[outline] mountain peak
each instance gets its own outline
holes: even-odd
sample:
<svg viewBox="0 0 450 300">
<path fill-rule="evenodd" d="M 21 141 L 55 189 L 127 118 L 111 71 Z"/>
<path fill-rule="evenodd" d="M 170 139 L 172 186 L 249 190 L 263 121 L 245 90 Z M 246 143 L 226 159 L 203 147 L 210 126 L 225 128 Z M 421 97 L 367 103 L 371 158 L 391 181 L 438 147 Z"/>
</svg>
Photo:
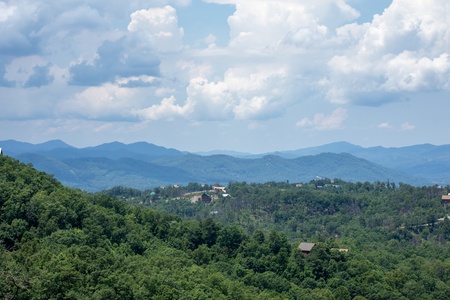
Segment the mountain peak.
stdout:
<svg viewBox="0 0 450 300">
<path fill-rule="evenodd" d="M 114 142 L 104 143 L 97 146 L 92 147 L 88 147 L 88 148 L 93 149 L 110 150 L 118 150 L 124 148 L 126 145 L 123 143 L 116 141 L 112 141 Z"/>
<path fill-rule="evenodd" d="M 70 145 L 59 139 L 54 139 L 56 140 L 52 140 L 48 141 L 38 144 L 35 145 L 36 149 L 37 149 L 41 151 L 49 150 L 57 148 L 74 148 L 74 147 Z"/>
<path fill-rule="evenodd" d="M 335 142 L 318 146 L 305 148 L 296 150 L 279 152 L 283 157 L 296 157 L 310 155 L 314 155 L 327 152 L 334 153 L 352 153 L 360 151 L 364 149 L 363 147 L 356 145 L 343 141 L 338 141 L 340 142 Z"/>
</svg>

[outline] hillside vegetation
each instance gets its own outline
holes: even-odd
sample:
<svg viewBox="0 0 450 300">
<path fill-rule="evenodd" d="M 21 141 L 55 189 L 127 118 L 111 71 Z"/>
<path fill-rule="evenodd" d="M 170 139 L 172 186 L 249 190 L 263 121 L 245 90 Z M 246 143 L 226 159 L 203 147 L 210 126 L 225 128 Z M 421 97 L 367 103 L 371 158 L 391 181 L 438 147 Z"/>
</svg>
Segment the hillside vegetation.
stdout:
<svg viewBox="0 0 450 300">
<path fill-rule="evenodd" d="M 435 222 L 445 211 L 439 204 L 441 190 L 436 187 L 415 188 L 405 185 L 359 183 L 349 184 L 343 182 L 337 187 L 325 187 L 321 190 L 296 188 L 286 183 L 255 184 L 237 183 L 229 185 L 230 198 L 220 198 L 210 203 L 192 203 L 186 200 L 172 200 L 181 189 L 171 188 L 142 192 L 126 188 L 115 188 L 109 192 L 132 202 L 142 198 L 146 204 L 167 211 L 178 210 L 184 217 L 167 214 L 141 204 L 132 205 L 106 194 L 91 194 L 65 187 L 51 176 L 7 156 L 0 156 L 0 297 L 4 299 L 447 299 L 450 292 L 450 221 Z M 300 239 L 316 243 L 311 253 L 305 256 L 296 248 Z M 428 227 L 402 223 L 409 216 L 419 223 L 431 223 Z M 398 223 L 392 219 L 394 215 L 403 216 Z M 199 190 L 200 185 L 190 184 L 192 190 Z M 338 248 L 347 248 L 350 252 L 339 252 Z M 203 218 L 202 213 L 213 217 Z"/>
<path fill-rule="evenodd" d="M 292 240 L 322 240 L 336 236 L 341 237 L 349 236 L 358 237 L 352 230 L 385 230 L 386 234 L 391 232 L 396 234 L 404 229 L 422 230 L 426 228 L 426 234 L 436 226 L 440 218 L 447 214 L 446 209 L 441 204 L 441 195 L 448 193 L 449 187 L 432 186 L 414 187 L 408 184 L 384 182 L 348 182 L 338 179 L 333 180 L 321 178 L 302 184 L 291 184 L 287 182 L 268 182 L 263 184 L 240 182 L 230 182 L 223 190 L 212 190 L 211 186 L 192 183 L 178 188 L 171 186 L 144 191 L 121 187 L 118 187 L 102 192 L 126 200 L 132 204 L 138 204 L 153 208 L 188 219 L 206 218 L 211 216 L 222 224 L 238 225 L 251 233 L 255 228 L 267 231 L 274 230 L 284 232 Z M 197 199 L 203 190 L 212 195 L 215 200 L 207 204 L 193 201 L 192 193 L 197 190 Z M 360 243 L 367 243 L 365 234 Z M 421 226 L 428 223 L 431 226 Z"/>
</svg>

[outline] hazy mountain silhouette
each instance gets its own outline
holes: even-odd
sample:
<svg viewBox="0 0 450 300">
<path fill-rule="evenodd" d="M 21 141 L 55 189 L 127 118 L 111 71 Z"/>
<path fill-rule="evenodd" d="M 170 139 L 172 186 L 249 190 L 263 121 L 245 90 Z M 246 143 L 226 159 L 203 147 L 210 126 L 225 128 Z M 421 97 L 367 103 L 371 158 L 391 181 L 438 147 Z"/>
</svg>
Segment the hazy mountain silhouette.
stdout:
<svg viewBox="0 0 450 300">
<path fill-rule="evenodd" d="M 450 176 L 450 145 L 436 146 L 428 144 L 396 148 L 373 147 L 365 148 L 345 142 L 332 143 L 321 146 L 266 154 L 252 155 L 235 152 L 226 152 L 234 155 L 198 155 L 167 148 L 144 142 L 128 144 L 113 142 L 91 147 L 77 148 L 58 140 L 49 141 L 41 144 L 33 144 L 9 140 L 0 142 L 4 154 L 17 158 L 27 163 L 31 163 L 38 169 L 52 174 L 66 185 L 91 191 L 95 191 L 120 185 L 143 189 L 174 184 L 185 184 L 192 182 L 225 184 L 231 181 L 264 182 L 273 181 L 307 182 L 318 176 L 332 178 L 338 178 L 349 181 L 382 181 L 401 182 L 415 185 L 448 184 Z"/>
</svg>

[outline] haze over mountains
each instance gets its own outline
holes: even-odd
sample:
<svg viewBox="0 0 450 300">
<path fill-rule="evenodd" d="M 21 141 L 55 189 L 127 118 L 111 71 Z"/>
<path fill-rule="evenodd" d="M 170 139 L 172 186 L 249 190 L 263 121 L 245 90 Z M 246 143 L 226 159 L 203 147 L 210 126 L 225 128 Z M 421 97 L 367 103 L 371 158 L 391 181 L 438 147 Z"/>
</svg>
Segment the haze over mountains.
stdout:
<svg viewBox="0 0 450 300">
<path fill-rule="evenodd" d="M 308 182 L 317 177 L 338 178 L 348 181 L 387 181 L 417 185 L 450 184 L 450 145 L 437 146 L 428 144 L 397 148 L 372 147 L 365 148 L 345 142 L 338 142 L 316 147 L 262 154 L 253 154 L 217 151 L 209 153 L 195 154 L 167 148 L 144 142 L 125 144 L 118 142 L 108 143 L 93 147 L 77 148 L 56 139 L 37 145 L 12 140 L 0 141 L 3 153 L 27 163 L 32 163 L 35 168 L 52 174 L 65 185 L 89 191 L 97 191 L 117 186 L 124 186 L 144 189 L 175 184 L 185 185 L 189 182 L 226 184 L 231 181 L 264 182 L 275 181 Z"/>
</svg>

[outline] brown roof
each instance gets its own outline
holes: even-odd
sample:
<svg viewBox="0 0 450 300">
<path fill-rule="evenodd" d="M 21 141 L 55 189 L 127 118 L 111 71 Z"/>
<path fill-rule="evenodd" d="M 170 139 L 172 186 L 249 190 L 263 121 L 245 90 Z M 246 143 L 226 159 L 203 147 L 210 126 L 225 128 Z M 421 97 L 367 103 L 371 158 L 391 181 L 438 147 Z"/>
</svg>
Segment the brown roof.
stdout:
<svg viewBox="0 0 450 300">
<path fill-rule="evenodd" d="M 442 198 L 442 200 L 450 200 L 450 195 L 443 195 Z"/>
</svg>

